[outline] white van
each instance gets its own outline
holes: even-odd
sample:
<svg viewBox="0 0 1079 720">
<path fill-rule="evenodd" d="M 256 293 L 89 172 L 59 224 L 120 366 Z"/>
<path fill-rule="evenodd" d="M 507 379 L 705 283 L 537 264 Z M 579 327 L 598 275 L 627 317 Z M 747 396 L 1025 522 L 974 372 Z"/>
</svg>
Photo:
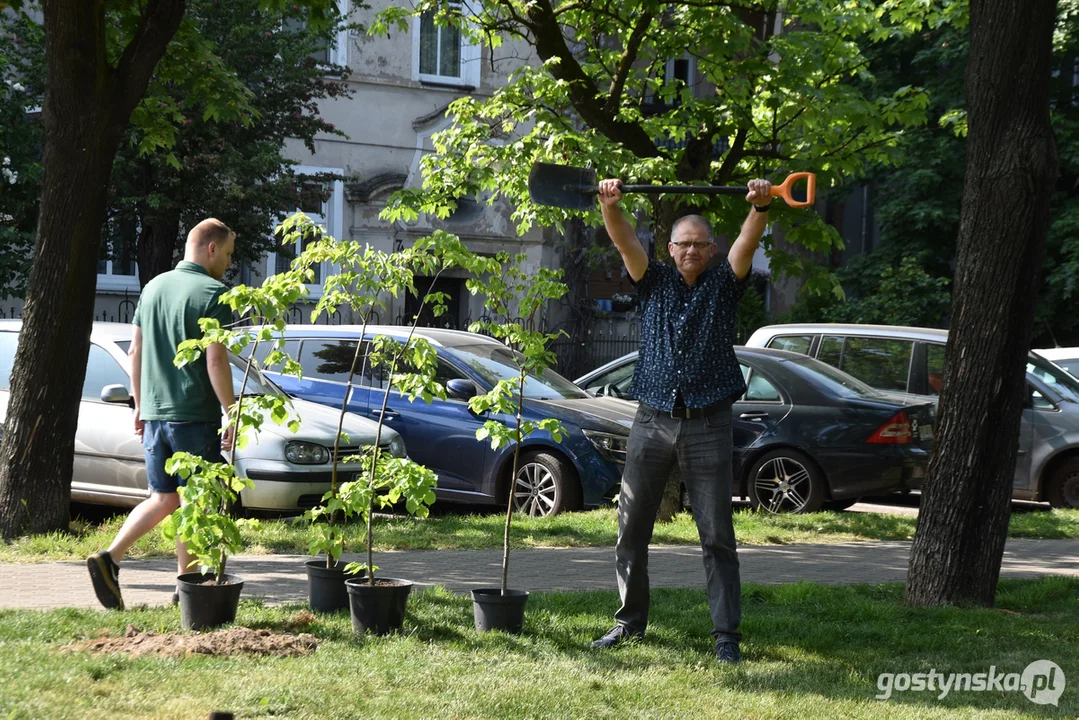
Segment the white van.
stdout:
<svg viewBox="0 0 1079 720">
<path fill-rule="evenodd" d="M 756 331 L 745 344 L 750 347 L 766 347 L 798 352 L 821 360 L 879 389 L 895 393 L 934 397 L 939 394 L 944 372 L 944 353 L 948 335 L 946 330 L 914 327 L 848 324 L 807 323 L 765 326 Z M 1031 352 L 1027 367 L 1027 392 L 1020 433 L 1019 448 L 1013 490 L 1013 499 L 1048 501 L 1055 507 L 1079 507 L 1079 381 L 1042 357 Z"/>
</svg>

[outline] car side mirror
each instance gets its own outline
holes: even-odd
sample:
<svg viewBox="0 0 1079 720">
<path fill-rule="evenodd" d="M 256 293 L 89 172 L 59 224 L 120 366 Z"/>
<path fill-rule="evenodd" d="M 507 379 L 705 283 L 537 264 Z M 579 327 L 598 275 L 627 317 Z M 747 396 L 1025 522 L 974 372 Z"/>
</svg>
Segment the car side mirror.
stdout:
<svg viewBox="0 0 1079 720">
<path fill-rule="evenodd" d="M 457 378 L 449 380 L 446 386 L 447 393 L 452 397 L 459 400 L 466 401 L 473 397 L 477 394 L 476 387 L 472 381 L 464 379 Z"/>
<path fill-rule="evenodd" d="M 101 391 L 100 398 L 103 402 L 117 404 L 125 404 L 134 409 L 134 400 L 126 387 L 119 384 L 112 384 L 104 387 Z"/>
</svg>

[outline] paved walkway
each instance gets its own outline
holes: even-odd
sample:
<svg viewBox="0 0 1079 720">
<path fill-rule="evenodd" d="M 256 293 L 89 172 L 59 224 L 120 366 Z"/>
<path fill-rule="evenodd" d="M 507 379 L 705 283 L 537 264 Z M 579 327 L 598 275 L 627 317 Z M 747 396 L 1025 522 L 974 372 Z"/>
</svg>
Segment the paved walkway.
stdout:
<svg viewBox="0 0 1079 720">
<path fill-rule="evenodd" d="M 849 584 L 905 581 L 910 542 L 892 541 L 833 544 L 740 547 L 741 580 L 754 583 L 787 583 L 801 580 L 824 584 Z M 616 589 L 612 547 L 569 549 L 520 549 L 511 553 L 510 585 L 534 591 L 555 590 Z M 456 592 L 499 585 L 502 551 L 405 551 L 375 554 L 375 562 L 385 576 L 407 578 L 421 585 L 442 585 Z M 0 565 L 0 608 L 99 607 L 93 594 L 85 566 L 81 561 L 52 563 Z M 293 555 L 246 555 L 229 559 L 229 571 L 245 577 L 244 597 L 262 596 L 267 603 L 304 602 L 308 596 L 303 562 L 310 557 Z M 1079 540 L 1038 540 L 1017 539 L 1007 541 L 1001 577 L 1032 578 L 1050 574 L 1079 576 Z M 167 604 L 174 587 L 174 560 L 127 560 L 122 565 L 121 581 L 127 606 Z M 650 549 L 650 574 L 653 587 L 703 587 L 704 579 L 700 548 L 659 546 Z"/>
</svg>

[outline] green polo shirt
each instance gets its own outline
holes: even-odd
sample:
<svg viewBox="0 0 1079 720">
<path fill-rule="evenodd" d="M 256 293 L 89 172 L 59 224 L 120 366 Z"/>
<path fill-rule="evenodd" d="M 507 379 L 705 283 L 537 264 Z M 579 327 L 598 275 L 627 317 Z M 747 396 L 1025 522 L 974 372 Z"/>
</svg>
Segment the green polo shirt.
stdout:
<svg viewBox="0 0 1079 720">
<path fill-rule="evenodd" d="M 142 330 L 140 418 L 146 420 L 220 422 L 223 412 L 209 378 L 205 356 L 178 369 L 173 362 L 178 346 L 182 341 L 203 336 L 197 320 L 204 317 L 217 319 L 224 326 L 233 320 L 229 306 L 217 302 L 227 287 L 211 277 L 203 267 L 191 261 L 181 261 L 174 270 L 162 274 L 150 281 L 142 291 L 132 322 Z"/>
</svg>

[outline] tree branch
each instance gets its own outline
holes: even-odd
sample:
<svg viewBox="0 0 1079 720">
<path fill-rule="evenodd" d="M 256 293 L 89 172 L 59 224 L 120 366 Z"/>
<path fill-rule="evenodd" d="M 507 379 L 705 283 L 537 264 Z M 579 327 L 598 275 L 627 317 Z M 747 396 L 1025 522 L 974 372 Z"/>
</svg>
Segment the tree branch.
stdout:
<svg viewBox="0 0 1079 720">
<path fill-rule="evenodd" d="M 114 114 L 121 115 L 126 123 L 132 111 L 144 95 L 154 71 L 179 27 L 186 11 L 186 0 L 149 0 L 133 37 L 122 53 L 115 69 L 111 74 L 112 85 L 110 109 Z"/>
<path fill-rule="evenodd" d="M 644 13 L 640 17 L 630 36 L 625 49 L 619 60 L 616 74 L 612 78 L 606 109 L 609 114 L 613 116 L 617 115 L 623 90 L 628 76 L 637 58 L 640 46 L 655 16 L 651 13 Z"/>
<path fill-rule="evenodd" d="M 745 145 L 748 135 L 748 131 L 744 128 L 740 128 L 736 131 L 735 142 L 728 151 L 720 167 L 717 171 L 714 177 L 714 183 L 720 185 L 724 184 L 727 179 L 732 175 L 735 168 L 744 156 L 744 151 Z"/>
<path fill-rule="evenodd" d="M 599 94 L 592 80 L 583 70 L 568 48 L 549 0 L 536 0 L 528 9 L 528 16 L 533 23 L 536 51 L 543 61 L 557 58 L 558 62 L 549 66 L 554 77 L 568 84 L 572 104 L 585 122 L 612 140 L 619 142 L 639 157 L 658 157 L 662 155 L 651 138 L 638 123 L 617 120 L 605 110 L 597 98 Z"/>
</svg>

